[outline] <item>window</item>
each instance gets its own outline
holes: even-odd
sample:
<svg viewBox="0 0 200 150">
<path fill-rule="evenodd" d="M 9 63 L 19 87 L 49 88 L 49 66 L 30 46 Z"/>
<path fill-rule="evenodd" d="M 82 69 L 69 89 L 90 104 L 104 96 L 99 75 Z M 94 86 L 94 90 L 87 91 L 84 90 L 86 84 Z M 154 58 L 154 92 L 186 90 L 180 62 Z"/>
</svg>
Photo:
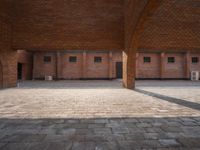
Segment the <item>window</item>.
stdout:
<svg viewBox="0 0 200 150">
<path fill-rule="evenodd" d="M 192 63 L 198 63 L 199 62 L 199 58 L 197 57 L 192 57 Z"/>
<path fill-rule="evenodd" d="M 70 56 L 69 58 L 69 62 L 75 63 L 76 61 L 77 63 L 77 57 L 75 56 Z"/>
<path fill-rule="evenodd" d="M 150 63 L 151 61 L 151 57 L 144 57 L 143 60 L 144 58 L 144 63 Z"/>
<path fill-rule="evenodd" d="M 94 62 L 97 63 L 101 63 L 102 62 L 102 58 L 100 57 L 94 57 Z"/>
<path fill-rule="evenodd" d="M 51 56 L 44 56 L 43 61 L 46 63 L 50 63 L 51 61 Z"/>
<path fill-rule="evenodd" d="M 168 57 L 168 63 L 175 63 L 175 57 Z"/>
</svg>

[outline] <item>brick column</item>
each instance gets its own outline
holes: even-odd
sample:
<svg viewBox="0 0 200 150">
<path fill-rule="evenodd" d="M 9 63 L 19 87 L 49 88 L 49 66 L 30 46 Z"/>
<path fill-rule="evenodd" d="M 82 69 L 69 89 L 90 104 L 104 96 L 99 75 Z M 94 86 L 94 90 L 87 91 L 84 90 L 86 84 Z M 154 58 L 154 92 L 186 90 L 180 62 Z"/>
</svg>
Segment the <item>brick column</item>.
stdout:
<svg viewBox="0 0 200 150">
<path fill-rule="evenodd" d="M 187 52 L 185 55 L 185 61 L 183 62 L 185 62 L 184 66 L 185 70 L 185 78 L 188 79 L 190 78 L 190 52 Z"/>
<path fill-rule="evenodd" d="M 134 89 L 135 87 L 135 72 L 136 68 L 135 70 L 136 66 L 135 67 L 136 63 L 136 52 L 134 49 L 132 50 L 123 51 L 123 83 L 124 87 L 130 89 Z"/>
<path fill-rule="evenodd" d="M 108 68 L 109 79 L 112 79 L 113 77 L 113 54 L 111 50 L 109 53 L 109 70 Z"/>
<path fill-rule="evenodd" d="M 85 51 L 84 50 L 83 55 L 82 61 L 83 59 L 82 66 L 82 77 L 83 79 L 86 78 L 86 71 L 87 63 L 86 65 L 87 61 L 86 63 L 87 59 L 87 52 Z"/>
<path fill-rule="evenodd" d="M 165 54 L 163 51 L 160 56 L 160 78 L 163 79 L 164 78 L 165 68 Z"/>
</svg>

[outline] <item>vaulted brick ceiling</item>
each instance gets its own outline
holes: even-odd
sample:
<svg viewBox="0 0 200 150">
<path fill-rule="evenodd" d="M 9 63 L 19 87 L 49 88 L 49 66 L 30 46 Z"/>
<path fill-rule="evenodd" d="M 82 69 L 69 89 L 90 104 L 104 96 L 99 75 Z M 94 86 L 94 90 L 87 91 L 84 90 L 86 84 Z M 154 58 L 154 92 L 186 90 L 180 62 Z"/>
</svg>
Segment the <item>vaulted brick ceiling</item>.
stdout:
<svg viewBox="0 0 200 150">
<path fill-rule="evenodd" d="M 14 16 L 14 47 L 17 48 L 40 49 L 117 49 L 115 50 L 123 49 L 124 43 L 124 0 L 21 0 L 15 1 Z"/>
<path fill-rule="evenodd" d="M 12 48 L 17 49 L 39 49 L 43 50 L 82 49 L 98 49 L 121 50 L 125 49 L 125 44 L 128 40 L 124 38 L 125 33 L 135 29 L 131 27 L 138 21 L 134 18 L 140 17 L 140 14 L 148 0 L 0 0 L 0 16 L 1 22 L 9 26 L 8 22 L 12 22 Z M 163 50 L 185 50 L 189 49 L 196 50 L 200 49 L 200 0 L 163 0 L 163 3 L 154 14 L 149 14 L 148 21 L 145 26 L 145 30 L 140 39 L 140 49 L 146 49 L 162 51 Z M 134 4 L 134 8 L 131 10 L 129 18 L 133 18 L 132 24 L 127 28 L 125 28 L 124 13 L 126 10 L 124 5 L 124 1 Z M 10 38 L 11 33 L 10 29 L 4 30 Z M 4 42 L 9 39 L 2 36 L 0 42 Z M 15 2 L 11 5 L 9 4 Z"/>
<path fill-rule="evenodd" d="M 200 0 L 165 0 L 161 6 L 156 11 L 153 16 L 151 16 L 146 24 L 144 32 L 141 37 L 140 44 L 140 50 L 161 51 L 165 50 L 166 51 L 185 51 L 187 50 L 200 51 Z"/>
</svg>

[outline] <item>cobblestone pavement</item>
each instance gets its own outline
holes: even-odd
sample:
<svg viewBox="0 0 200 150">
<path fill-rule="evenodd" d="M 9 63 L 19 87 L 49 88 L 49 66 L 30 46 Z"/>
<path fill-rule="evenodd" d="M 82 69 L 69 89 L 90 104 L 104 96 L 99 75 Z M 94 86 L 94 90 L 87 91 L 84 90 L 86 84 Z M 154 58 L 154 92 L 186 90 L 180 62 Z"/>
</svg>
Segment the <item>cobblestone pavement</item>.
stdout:
<svg viewBox="0 0 200 150">
<path fill-rule="evenodd" d="M 137 81 L 137 87 L 135 91 L 122 88 L 120 81 L 60 81 L 54 82 L 34 81 L 20 83 L 18 88 L 13 88 L 0 91 L 0 150 L 123 150 L 146 149 L 186 149 L 200 149 L 200 82 L 180 81 Z"/>
</svg>

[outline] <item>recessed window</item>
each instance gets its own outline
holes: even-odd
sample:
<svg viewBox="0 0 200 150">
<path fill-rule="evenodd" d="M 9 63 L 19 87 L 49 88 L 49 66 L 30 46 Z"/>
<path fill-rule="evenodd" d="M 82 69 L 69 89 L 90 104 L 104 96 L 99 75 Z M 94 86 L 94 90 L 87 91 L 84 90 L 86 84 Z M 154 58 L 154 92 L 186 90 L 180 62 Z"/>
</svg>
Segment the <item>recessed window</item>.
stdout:
<svg viewBox="0 0 200 150">
<path fill-rule="evenodd" d="M 192 63 L 198 63 L 199 62 L 199 58 L 197 57 L 192 57 Z"/>
<path fill-rule="evenodd" d="M 69 58 L 69 62 L 75 63 L 76 61 L 77 63 L 77 57 L 75 56 L 70 56 Z"/>
<path fill-rule="evenodd" d="M 102 57 L 94 57 L 94 62 L 97 63 L 101 63 L 102 61 Z"/>
<path fill-rule="evenodd" d="M 175 57 L 168 57 L 168 63 L 175 63 Z"/>
<path fill-rule="evenodd" d="M 143 60 L 144 58 L 144 63 L 150 63 L 151 61 L 151 57 L 144 57 Z"/>
<path fill-rule="evenodd" d="M 51 61 L 51 56 L 44 56 L 43 61 L 46 63 L 50 63 Z"/>
</svg>

